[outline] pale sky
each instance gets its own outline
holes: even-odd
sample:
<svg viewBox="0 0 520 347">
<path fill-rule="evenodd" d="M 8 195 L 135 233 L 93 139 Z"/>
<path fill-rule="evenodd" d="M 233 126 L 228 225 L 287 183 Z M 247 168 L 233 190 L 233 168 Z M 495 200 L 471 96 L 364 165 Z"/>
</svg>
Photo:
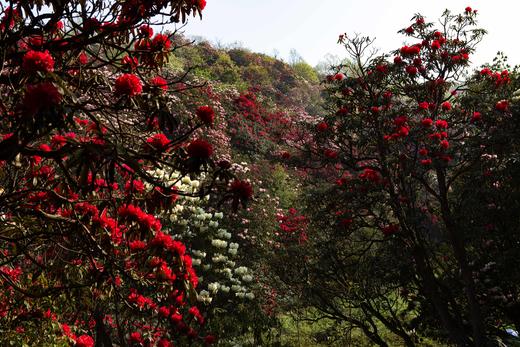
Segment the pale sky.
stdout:
<svg viewBox="0 0 520 347">
<path fill-rule="evenodd" d="M 316 65 L 328 52 L 345 58 L 344 49 L 336 43 L 339 33 L 359 33 L 365 36 L 376 37 L 375 46 L 383 51 L 387 51 L 399 48 L 406 38 L 396 32 L 409 25 L 411 17 L 416 13 L 420 13 L 430 21 L 436 20 L 446 7 L 455 13 L 463 12 L 466 5 L 478 10 L 478 20 L 481 27 L 487 30 L 488 34 L 477 48 L 477 54 L 471 60 L 476 63 L 490 62 L 498 50 L 505 51 L 511 65 L 520 64 L 520 45 L 518 40 L 520 15 L 520 0 L 336 0 L 207 0 L 207 5 L 202 20 L 191 18 L 185 30 L 186 35 L 202 36 L 213 42 L 219 41 L 225 44 L 239 42 L 253 51 L 272 55 L 275 51 L 279 52 L 278 56 L 287 60 L 290 49 L 295 49 L 310 65 Z"/>
</svg>

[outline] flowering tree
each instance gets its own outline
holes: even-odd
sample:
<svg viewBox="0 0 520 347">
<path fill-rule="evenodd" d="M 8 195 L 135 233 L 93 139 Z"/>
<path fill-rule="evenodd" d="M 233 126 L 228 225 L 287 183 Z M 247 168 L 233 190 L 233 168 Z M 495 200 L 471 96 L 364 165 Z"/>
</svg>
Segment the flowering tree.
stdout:
<svg viewBox="0 0 520 347">
<path fill-rule="evenodd" d="M 165 226 L 172 221 L 166 211 L 174 211 L 180 196 L 202 197 L 210 192 L 226 191 L 224 198 L 243 202 L 251 196 L 245 196 L 242 181 L 234 181 L 227 161 L 216 163 L 213 159 L 214 147 L 204 136 L 216 115 L 210 106 L 194 105 L 191 112 L 186 112 L 186 93 L 197 85 L 190 84 L 185 73 L 175 74 L 162 69 L 170 53 L 177 48 L 170 38 L 176 34 L 153 33 L 164 23 L 185 22 L 189 15 L 199 15 L 206 5 L 206 0 L 50 1 L 1 1 L 0 45 L 3 53 L 0 81 L 2 117 L 0 151 L 0 321 L 1 341 L 30 345 L 74 343 L 78 346 L 147 345 L 172 346 L 174 341 L 186 340 L 213 343 L 215 338 L 204 331 L 205 318 L 197 303 L 198 279 L 191 256 L 192 246 L 173 237 L 174 231 Z M 194 190 L 178 183 L 191 175 L 202 175 L 207 178 Z M 166 180 L 156 171 L 177 173 Z"/>
<path fill-rule="evenodd" d="M 319 309 L 325 318 L 347 323 L 360 329 L 377 345 L 388 345 L 378 329 L 381 325 L 411 346 L 416 343 L 413 331 L 445 339 L 462 346 L 484 346 L 507 325 L 518 325 L 518 316 L 513 313 L 518 304 L 518 285 L 511 282 L 518 277 L 516 261 L 509 257 L 519 250 L 516 243 L 506 241 L 518 237 L 518 197 L 518 123 L 514 93 L 519 88 L 515 71 L 508 71 L 500 61 L 468 76 L 467 71 L 470 57 L 485 31 L 475 28 L 476 11 L 468 7 L 461 15 L 444 12 L 439 29 L 419 15 L 415 15 L 413 24 L 400 31 L 415 41 L 390 54 L 379 56 L 370 51 L 372 41 L 367 38 L 339 36 L 351 58 L 351 65 L 338 67 L 328 78 L 326 84 L 330 113 L 315 128 L 315 145 L 307 147 L 314 155 L 312 165 L 321 167 L 328 181 L 312 194 L 313 226 L 321 232 L 309 233 L 310 247 L 301 249 L 306 258 L 293 257 L 297 274 L 290 275 L 296 285 L 302 285 L 307 303 Z"/>
</svg>

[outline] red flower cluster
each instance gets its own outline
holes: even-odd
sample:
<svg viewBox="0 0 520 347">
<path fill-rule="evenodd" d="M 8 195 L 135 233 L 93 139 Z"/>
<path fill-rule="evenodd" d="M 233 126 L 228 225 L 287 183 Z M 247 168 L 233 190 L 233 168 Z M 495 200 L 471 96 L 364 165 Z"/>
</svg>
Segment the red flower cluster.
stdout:
<svg viewBox="0 0 520 347">
<path fill-rule="evenodd" d="M 321 132 L 323 132 L 327 130 L 328 128 L 328 126 L 326 122 L 320 122 L 317 126 L 317 130 Z"/>
<path fill-rule="evenodd" d="M 207 159 L 211 157 L 213 153 L 213 147 L 211 144 L 206 141 L 202 139 L 197 139 L 193 141 L 187 146 L 187 150 L 188 154 L 191 158 L 202 159 Z"/>
<path fill-rule="evenodd" d="M 504 112 L 508 110 L 509 106 L 509 102 L 506 100 L 502 100 L 498 102 L 497 102 L 495 106 L 495 108 L 499 111 Z"/>
<path fill-rule="evenodd" d="M 144 36 L 148 38 L 151 38 L 153 35 L 153 28 L 152 28 L 148 25 L 144 24 L 139 28 L 139 32 Z"/>
<path fill-rule="evenodd" d="M 156 51 L 167 51 L 169 50 L 171 46 L 171 42 L 168 36 L 163 34 L 157 34 L 153 39 L 151 44 L 151 48 Z"/>
<path fill-rule="evenodd" d="M 421 45 L 414 45 L 412 46 L 404 46 L 400 49 L 400 53 L 405 56 L 410 56 L 419 54 L 421 49 Z"/>
<path fill-rule="evenodd" d="M 140 80 L 136 75 L 130 74 L 124 74 L 116 79 L 115 84 L 115 91 L 116 95 L 124 95 L 132 97 L 133 96 L 138 95 L 142 93 L 142 84 Z"/>
<path fill-rule="evenodd" d="M 123 206 L 119 208 L 118 213 L 121 218 L 136 221 L 143 227 L 149 230 L 153 230 L 158 231 L 162 228 L 161 222 L 152 215 L 146 213 L 136 206 L 129 204 L 130 205 Z"/>
<path fill-rule="evenodd" d="M 50 72 L 54 71 L 54 60 L 49 51 L 40 52 L 38 51 L 30 50 L 24 55 L 22 64 L 22 68 L 25 72 L 29 73 L 42 72 Z"/>
<path fill-rule="evenodd" d="M 23 101 L 23 106 L 26 111 L 28 115 L 34 115 L 40 111 L 56 106 L 62 102 L 62 96 L 56 87 L 52 83 L 48 82 L 38 84 L 34 85 L 29 85 L 25 94 Z"/>
<path fill-rule="evenodd" d="M 376 183 L 380 183 L 381 181 L 381 176 L 378 172 L 374 170 L 369 168 L 365 168 L 361 174 L 359 174 L 359 178 L 363 180 L 367 180 Z"/>
<path fill-rule="evenodd" d="M 160 134 L 156 134 L 146 140 L 147 144 L 155 150 L 162 152 L 168 149 L 169 143 L 170 145 L 170 140 L 162 133 L 158 133 Z"/>
<path fill-rule="evenodd" d="M 399 225 L 395 224 L 391 224 L 387 226 L 381 228 L 381 230 L 385 236 L 390 236 L 398 232 L 399 230 Z"/>
<path fill-rule="evenodd" d="M 208 125 L 212 125 L 214 121 L 215 115 L 215 113 L 213 109 L 209 106 L 199 106 L 196 112 L 197 117 L 205 124 Z"/>
<path fill-rule="evenodd" d="M 159 76 L 156 76 L 150 80 L 150 84 L 155 87 L 158 88 L 162 89 L 163 91 L 167 91 L 169 87 L 168 88 L 168 84 L 167 80 Z"/>
<path fill-rule="evenodd" d="M 231 183 L 230 189 L 233 194 L 237 197 L 242 200 L 249 200 L 253 195 L 253 190 L 252 186 L 249 182 L 241 180 L 236 180 Z"/>
</svg>

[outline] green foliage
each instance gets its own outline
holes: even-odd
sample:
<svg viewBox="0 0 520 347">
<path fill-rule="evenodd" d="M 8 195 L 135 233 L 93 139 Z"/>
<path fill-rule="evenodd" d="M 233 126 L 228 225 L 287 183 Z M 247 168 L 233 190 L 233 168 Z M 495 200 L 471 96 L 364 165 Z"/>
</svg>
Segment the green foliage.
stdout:
<svg viewBox="0 0 520 347">
<path fill-rule="evenodd" d="M 305 62 L 301 61 L 294 64 L 292 67 L 297 75 L 307 81 L 311 83 L 313 83 L 318 84 L 320 80 L 318 74 L 315 69 Z"/>
</svg>

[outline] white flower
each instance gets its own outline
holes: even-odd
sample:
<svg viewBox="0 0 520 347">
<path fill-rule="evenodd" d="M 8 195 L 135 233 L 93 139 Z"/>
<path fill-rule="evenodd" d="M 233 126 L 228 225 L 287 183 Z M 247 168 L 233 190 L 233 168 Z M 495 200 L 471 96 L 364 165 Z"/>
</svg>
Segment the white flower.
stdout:
<svg viewBox="0 0 520 347">
<path fill-rule="evenodd" d="M 214 217 L 218 219 L 223 219 L 223 215 L 224 216 L 222 212 L 217 212 L 219 213 L 214 213 Z"/>
<path fill-rule="evenodd" d="M 249 268 L 241 266 L 243 267 L 239 267 L 235 269 L 235 273 L 240 276 L 242 276 L 246 274 L 247 274 L 248 270 L 248 269 Z"/>
<path fill-rule="evenodd" d="M 252 293 L 247 293 L 245 296 L 247 299 L 252 300 L 255 298 L 254 294 Z"/>
<path fill-rule="evenodd" d="M 214 293 L 215 293 L 219 290 L 220 286 L 221 285 L 217 282 L 213 282 L 215 283 L 210 283 L 208 286 L 208 290 Z"/>
<path fill-rule="evenodd" d="M 245 282 L 251 282 L 253 279 L 254 278 L 250 275 L 244 275 L 243 277 L 242 275 L 242 280 Z"/>
<path fill-rule="evenodd" d="M 217 248 L 226 248 L 227 246 L 227 242 L 223 240 L 215 239 L 212 240 L 212 245 Z"/>
</svg>

